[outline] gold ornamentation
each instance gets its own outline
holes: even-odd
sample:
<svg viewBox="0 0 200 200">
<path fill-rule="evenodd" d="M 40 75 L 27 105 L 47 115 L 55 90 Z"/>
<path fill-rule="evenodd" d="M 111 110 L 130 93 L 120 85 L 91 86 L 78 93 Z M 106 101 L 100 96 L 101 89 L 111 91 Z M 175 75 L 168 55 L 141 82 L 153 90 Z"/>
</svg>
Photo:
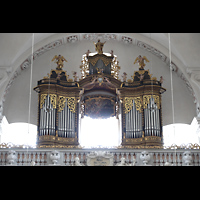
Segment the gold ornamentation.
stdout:
<svg viewBox="0 0 200 200">
<path fill-rule="evenodd" d="M 144 138 L 146 142 L 152 141 L 157 142 L 161 142 L 162 138 L 158 136 L 145 136 Z"/>
<path fill-rule="evenodd" d="M 42 109 L 42 108 L 47 96 L 47 94 L 41 94 L 40 99 L 40 109 Z"/>
<path fill-rule="evenodd" d="M 56 103 L 57 95 L 53 94 L 49 94 L 50 100 L 51 100 L 51 104 L 52 104 L 54 109 L 56 109 Z M 40 109 L 42 109 L 44 103 L 47 97 L 47 94 L 41 94 L 40 99 Z"/>
<path fill-rule="evenodd" d="M 82 61 L 81 60 L 82 64 L 80 65 L 81 73 L 81 79 L 86 78 L 87 75 L 89 75 L 89 67 L 88 60 L 86 55 L 84 55 Z"/>
<path fill-rule="evenodd" d="M 131 111 L 133 106 L 133 100 L 134 100 L 136 108 L 136 110 L 140 112 L 141 114 L 142 110 L 142 98 L 140 97 L 125 97 L 125 114 Z"/>
<path fill-rule="evenodd" d="M 75 97 L 67 97 L 67 103 L 69 108 L 72 113 L 75 113 L 76 111 L 76 101 Z"/>
<path fill-rule="evenodd" d="M 140 97 L 135 97 L 134 100 L 136 108 L 136 110 L 140 112 L 141 114 L 142 110 L 142 98 Z"/>
<path fill-rule="evenodd" d="M 151 96 L 152 95 L 144 95 L 143 98 L 143 108 L 146 109 L 148 104 L 149 104 Z"/>
<path fill-rule="evenodd" d="M 78 148 L 78 144 L 75 138 L 66 138 L 55 136 L 49 135 L 45 135 L 43 136 L 39 136 L 38 141 L 39 139 L 37 146 L 37 148 L 43 148 L 41 147 L 48 148 L 55 148 L 53 147 L 62 148 L 68 148 L 66 147 L 70 148 L 71 146 L 71 148 L 75 147 Z"/>
<path fill-rule="evenodd" d="M 59 96 L 58 101 L 58 112 L 60 112 L 64 109 L 66 101 L 66 97 L 62 96 Z"/>
<path fill-rule="evenodd" d="M 144 61 L 149 62 L 149 61 L 144 55 L 142 58 L 140 54 L 135 60 L 134 64 L 137 62 L 140 67 L 139 69 L 142 70 L 144 70 L 144 68 L 146 64 L 145 65 Z"/>
<path fill-rule="evenodd" d="M 88 60 L 89 64 L 90 62 L 94 67 L 99 59 L 101 59 L 104 63 L 106 67 L 110 62 L 111 64 L 113 57 L 104 55 L 105 54 L 97 54 L 93 56 L 89 56 Z"/>
<path fill-rule="evenodd" d="M 70 143 L 74 143 L 75 142 L 75 138 L 67 138 L 59 137 L 56 139 L 60 142 Z"/>
<path fill-rule="evenodd" d="M 62 70 L 64 63 L 63 65 L 64 60 L 66 63 L 67 61 L 63 56 L 59 55 L 58 57 L 56 54 L 52 60 L 53 61 L 56 59 L 55 63 L 57 64 L 57 68 L 55 69 L 59 70 Z"/>
<path fill-rule="evenodd" d="M 157 105 L 157 108 L 160 109 L 160 99 L 158 95 L 153 95 L 154 101 Z"/>
<path fill-rule="evenodd" d="M 55 136 L 49 135 L 42 135 L 44 136 L 39 136 L 39 141 L 44 141 L 42 140 L 49 141 L 53 141 L 57 138 Z"/>
<path fill-rule="evenodd" d="M 79 149 L 83 148 L 78 145 L 62 145 L 58 144 L 54 145 L 50 144 L 48 145 L 38 145 L 37 148 L 66 148 L 73 149 L 71 148 Z"/>
<path fill-rule="evenodd" d="M 53 94 L 49 94 L 51 102 L 51 104 L 52 104 L 54 109 L 56 109 L 56 105 L 57 95 Z"/>
<path fill-rule="evenodd" d="M 132 110 L 133 104 L 133 99 L 135 98 L 129 97 L 125 97 L 125 102 L 124 100 L 125 108 L 125 114 L 130 112 Z"/>
<path fill-rule="evenodd" d="M 143 141 L 145 139 L 141 138 L 128 138 L 124 140 L 128 143 L 139 143 Z"/>
<path fill-rule="evenodd" d="M 114 78 L 119 80 L 119 74 L 121 67 L 119 65 L 119 61 L 117 60 L 117 56 L 115 56 L 112 62 L 111 67 L 111 74 Z"/>
<path fill-rule="evenodd" d="M 132 83 L 134 81 L 130 79 L 127 80 L 128 83 Z"/>
<path fill-rule="evenodd" d="M 159 95 L 145 95 L 143 97 L 143 108 L 146 109 L 148 104 L 150 103 L 150 100 L 152 96 L 153 96 L 154 100 L 154 104 L 155 102 L 157 104 L 157 108 L 160 109 L 160 100 Z"/>
<path fill-rule="evenodd" d="M 123 145 L 116 148 L 121 149 L 163 149 L 163 146 L 156 145 L 152 146 L 148 145 Z"/>
<path fill-rule="evenodd" d="M 76 101 L 75 97 L 71 97 L 59 96 L 58 103 L 58 112 L 60 112 L 64 109 L 66 101 L 67 99 L 67 104 L 71 112 L 74 113 L 76 112 Z"/>
<path fill-rule="evenodd" d="M 100 41 L 99 39 L 97 43 L 95 43 L 93 42 L 95 46 L 95 50 L 99 53 L 97 54 L 103 54 L 103 47 L 106 42 L 106 40 L 104 43 L 100 42 Z"/>
</svg>

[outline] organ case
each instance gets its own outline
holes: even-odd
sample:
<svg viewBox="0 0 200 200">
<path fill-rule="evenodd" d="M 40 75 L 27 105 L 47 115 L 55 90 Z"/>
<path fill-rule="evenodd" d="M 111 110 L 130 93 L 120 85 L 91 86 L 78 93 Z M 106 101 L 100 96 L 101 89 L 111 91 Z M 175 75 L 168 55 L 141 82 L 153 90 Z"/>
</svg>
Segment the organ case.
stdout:
<svg viewBox="0 0 200 200">
<path fill-rule="evenodd" d="M 150 146 L 162 146 L 163 142 L 162 125 L 162 115 L 161 94 L 167 90 L 161 86 L 161 82 L 154 77 L 152 78 L 149 70 L 139 69 L 139 71 L 135 71 L 133 77 L 132 75 L 133 80 L 128 80 L 128 82 L 124 82 L 119 90 L 120 94 L 121 103 L 122 123 L 122 146 L 128 147 L 143 146 L 147 147 Z M 142 78 L 138 79 L 142 76 Z"/>
<path fill-rule="evenodd" d="M 61 69 L 57 69 L 55 70 L 51 70 L 50 77 L 44 77 L 42 80 L 38 81 L 38 86 L 33 89 L 38 93 L 38 126 L 37 145 L 40 149 L 40 147 L 67 147 L 77 147 L 79 143 L 78 142 L 78 129 L 79 107 L 79 94 L 80 90 L 78 84 L 68 79 L 66 72 Z"/>
<path fill-rule="evenodd" d="M 63 56 L 55 56 L 53 60 L 57 60 L 57 66 L 56 70 L 51 70 L 50 75 L 37 82 L 38 86 L 33 89 L 38 93 L 38 134 L 37 143 L 38 147 L 63 147 L 65 148 L 78 147 L 79 143 L 79 114 L 83 117 L 86 115 L 92 118 L 107 118 L 115 115 L 120 120 L 121 126 L 121 144 L 122 148 L 144 148 L 162 146 L 163 142 L 162 119 L 162 105 L 161 94 L 167 90 L 162 87 L 162 77 L 159 81 L 150 74 L 149 70 L 144 69 L 144 61 L 149 62 L 145 56 L 136 58 L 140 66 L 139 70 L 134 72 L 133 78 L 126 81 L 127 74 L 124 71 L 123 81 L 119 80 L 119 71 L 120 67 L 118 64 L 117 57 L 113 55 L 113 51 L 108 55 L 97 53 L 89 56 L 89 50 L 83 57 L 81 68 L 81 80 L 77 81 L 77 72 L 74 72 L 74 80 L 68 79 L 68 75 L 62 69 L 65 60 Z"/>
</svg>

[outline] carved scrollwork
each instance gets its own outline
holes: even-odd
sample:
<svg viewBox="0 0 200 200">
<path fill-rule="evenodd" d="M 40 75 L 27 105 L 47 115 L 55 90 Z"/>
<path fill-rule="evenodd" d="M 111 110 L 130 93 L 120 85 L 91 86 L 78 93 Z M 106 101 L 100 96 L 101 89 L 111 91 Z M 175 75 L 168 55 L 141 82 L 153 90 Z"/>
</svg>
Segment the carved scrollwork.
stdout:
<svg viewBox="0 0 200 200">
<path fill-rule="evenodd" d="M 51 102 L 51 104 L 52 104 L 54 109 L 56 109 L 56 105 L 57 95 L 53 94 L 49 94 Z"/>
<path fill-rule="evenodd" d="M 150 103 L 151 96 L 152 97 L 154 98 L 154 102 L 157 106 L 158 109 L 160 109 L 160 97 L 157 95 L 144 95 L 143 98 L 139 96 L 140 97 L 125 97 L 125 114 L 131 111 L 131 110 L 133 106 L 133 99 L 136 107 L 136 110 L 140 112 L 141 113 L 143 108 L 146 109 L 148 104 Z"/>
<path fill-rule="evenodd" d="M 60 112 L 64 109 L 66 101 L 66 97 L 62 96 L 59 96 L 58 101 L 58 112 Z"/>
<path fill-rule="evenodd" d="M 57 95 L 53 94 L 49 94 L 51 104 L 52 104 L 54 109 L 56 109 L 56 106 L 57 104 L 56 105 Z M 40 99 L 40 108 L 41 110 L 47 97 L 47 94 L 41 94 Z"/>
<path fill-rule="evenodd" d="M 143 98 L 143 108 L 146 109 L 148 104 L 150 103 L 151 96 L 152 97 L 154 98 L 154 103 L 156 103 L 158 109 L 160 109 L 160 99 L 158 95 L 144 95 Z"/>
<path fill-rule="evenodd" d="M 141 114 L 142 110 L 142 101 L 141 97 L 135 97 L 134 100 L 136 108 L 136 110 L 140 112 Z"/>
<path fill-rule="evenodd" d="M 75 97 L 67 97 L 67 103 L 69 108 L 72 113 L 75 113 L 76 111 L 76 101 Z"/>
<path fill-rule="evenodd" d="M 112 57 L 108 57 L 102 54 L 98 54 L 92 57 L 90 56 L 88 60 L 90 64 L 91 63 L 94 67 L 95 66 L 97 61 L 100 59 L 104 62 L 105 66 L 106 66 L 110 63 L 112 62 Z"/>
<path fill-rule="evenodd" d="M 40 99 L 40 109 L 42 109 L 42 108 L 47 96 L 47 94 L 41 94 Z"/>
<path fill-rule="evenodd" d="M 153 95 L 154 100 L 154 104 L 155 102 L 157 104 L 157 108 L 160 109 L 160 99 L 158 95 Z"/>
<path fill-rule="evenodd" d="M 148 104 L 149 104 L 151 96 L 152 95 L 144 95 L 143 98 L 143 108 L 146 109 Z"/>
<path fill-rule="evenodd" d="M 75 97 L 71 97 L 59 96 L 58 101 L 58 112 L 60 112 L 64 109 L 66 101 L 67 101 L 67 105 L 72 113 L 75 113 L 76 111 L 76 99 Z"/>
<path fill-rule="evenodd" d="M 140 97 L 125 97 L 125 114 L 131 111 L 133 106 L 133 99 L 136 107 L 136 110 L 140 112 L 141 114 L 142 110 L 142 98 Z"/>
<path fill-rule="evenodd" d="M 125 102 L 124 100 L 125 108 L 125 114 L 130 112 L 132 110 L 133 104 L 133 99 L 135 98 L 129 97 L 125 97 Z"/>
</svg>

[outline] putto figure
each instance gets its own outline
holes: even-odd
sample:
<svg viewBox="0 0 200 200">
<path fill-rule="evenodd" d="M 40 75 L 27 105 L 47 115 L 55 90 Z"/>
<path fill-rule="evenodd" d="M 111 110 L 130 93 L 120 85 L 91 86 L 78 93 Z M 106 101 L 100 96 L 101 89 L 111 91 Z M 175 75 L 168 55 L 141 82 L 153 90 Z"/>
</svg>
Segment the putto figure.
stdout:
<svg viewBox="0 0 200 200">
<path fill-rule="evenodd" d="M 91 53 L 89 49 L 86 53 L 87 58 L 89 55 L 89 53 Z"/>
<path fill-rule="evenodd" d="M 74 82 L 77 82 L 78 77 L 77 73 L 78 72 L 72 71 L 74 79 Z"/>
<path fill-rule="evenodd" d="M 63 65 L 64 60 L 66 63 L 67 61 L 63 56 L 59 55 L 57 56 L 56 54 L 52 60 L 53 61 L 56 59 L 55 63 L 57 64 L 57 68 L 55 69 L 60 70 L 62 70 L 64 63 Z"/>
<path fill-rule="evenodd" d="M 126 82 L 127 77 L 127 73 L 125 72 L 123 72 L 123 77 L 122 75 L 123 81 L 124 82 Z"/>
<path fill-rule="evenodd" d="M 103 54 L 103 47 L 106 42 L 106 40 L 104 43 L 100 42 L 100 41 L 99 39 L 97 43 L 93 42 L 95 46 L 95 50 L 99 53 L 97 54 Z"/>
<path fill-rule="evenodd" d="M 140 67 L 139 70 L 144 70 L 144 68 L 146 64 L 145 65 L 144 61 L 149 62 L 149 61 L 144 55 L 142 58 L 140 54 L 135 60 L 134 64 L 137 62 Z"/>
</svg>

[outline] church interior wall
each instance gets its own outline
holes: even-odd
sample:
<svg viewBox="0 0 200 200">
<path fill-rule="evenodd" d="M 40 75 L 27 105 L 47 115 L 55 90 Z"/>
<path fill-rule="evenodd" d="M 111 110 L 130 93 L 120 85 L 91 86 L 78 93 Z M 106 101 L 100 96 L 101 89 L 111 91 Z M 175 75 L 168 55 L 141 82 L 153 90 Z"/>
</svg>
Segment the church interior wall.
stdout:
<svg viewBox="0 0 200 200">
<path fill-rule="evenodd" d="M 146 64 L 145 69 L 149 69 L 150 73 L 159 80 L 161 75 L 164 78 L 163 87 L 168 90 L 163 94 L 162 99 L 163 125 L 167 125 L 172 123 L 172 108 L 171 99 L 170 76 L 169 66 L 157 57 L 149 52 L 142 49 L 135 45 L 131 45 L 116 41 L 110 40 L 112 41 L 106 41 L 104 48 L 104 52 L 107 53 L 113 50 L 118 59 L 120 67 L 121 66 L 119 78 L 121 79 L 123 72 L 127 72 L 127 79 L 131 79 L 134 71 L 138 70 L 139 66 L 133 63 L 136 57 L 140 55 L 147 57 L 150 62 Z M 56 64 L 51 61 L 54 56 L 60 54 L 64 56 L 68 62 L 64 64 L 64 69 L 72 80 L 73 78 L 72 71 L 77 71 L 79 78 L 81 77 L 79 65 L 81 65 L 82 55 L 85 54 L 88 49 L 92 52 L 95 52 L 93 42 L 84 40 L 72 43 L 68 43 L 46 52 L 35 60 L 33 64 L 33 77 L 32 88 L 36 86 L 38 80 L 40 80 L 49 73 L 51 69 L 55 69 Z M 9 123 L 20 122 L 27 122 L 28 120 L 29 87 L 30 81 L 30 68 L 24 70 L 15 80 L 8 93 L 4 104 L 4 113 Z M 175 123 L 183 123 L 190 124 L 196 114 L 196 111 L 193 97 L 189 92 L 183 81 L 174 71 L 173 74 L 174 103 L 175 111 Z M 38 96 L 36 92 L 32 90 L 31 101 L 31 119 L 30 123 L 37 125 L 37 112 Z"/>
</svg>

